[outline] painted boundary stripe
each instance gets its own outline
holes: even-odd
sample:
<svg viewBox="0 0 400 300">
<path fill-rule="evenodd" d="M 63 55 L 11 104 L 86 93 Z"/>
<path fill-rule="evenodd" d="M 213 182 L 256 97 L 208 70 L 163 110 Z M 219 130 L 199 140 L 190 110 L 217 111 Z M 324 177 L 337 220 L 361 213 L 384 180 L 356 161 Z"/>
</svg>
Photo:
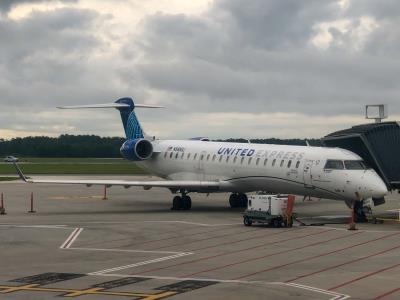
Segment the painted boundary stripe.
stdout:
<svg viewBox="0 0 400 300">
<path fill-rule="evenodd" d="M 338 285 L 331 288 L 328 289 L 330 290 L 334 290 L 339 288 L 353 283 L 366 278 L 388 270 L 393 269 L 399 266 L 400 266 L 400 263 L 393 265 L 376 271 L 372 272 L 369 273 L 351 280 Z"/>
<path fill-rule="evenodd" d="M 91 275 L 95 275 L 108 273 L 136 267 L 149 264 L 160 262 L 189 255 L 194 254 L 192 253 L 180 253 L 175 255 L 163 257 L 151 260 L 141 262 L 133 264 L 117 267 L 103 270 L 91 273 L 89 274 Z"/>
<path fill-rule="evenodd" d="M 129 246 L 141 246 L 145 244 L 155 243 L 157 242 L 169 240 L 176 239 L 178 239 L 184 236 L 193 236 L 201 234 L 203 234 L 211 232 L 216 232 L 226 230 L 226 228 L 220 228 L 222 229 L 218 229 L 206 230 L 201 232 L 190 234 L 186 234 L 178 235 L 170 237 L 154 240 L 145 241 L 140 243 L 133 244 L 129 244 Z"/>
<path fill-rule="evenodd" d="M 278 285 L 287 286 L 314 292 L 319 293 L 333 297 L 328 300 L 345 300 L 351 297 L 348 295 L 333 291 L 324 290 L 322 289 L 304 285 L 292 283 L 275 282 L 255 281 L 231 280 L 218 279 L 208 278 L 183 278 L 163 276 L 145 276 L 122 274 L 96 274 L 90 273 L 85 275 L 93 276 L 116 277 L 124 278 L 135 277 L 152 279 L 165 280 L 177 281 L 181 280 L 202 281 L 221 283 L 248 284 L 252 285 L 256 284 L 267 285 Z"/>
<path fill-rule="evenodd" d="M 225 268 L 244 263 L 257 260 L 263 259 L 269 257 L 286 253 L 302 249 L 309 247 L 314 247 L 312 246 L 318 245 L 345 238 L 351 237 L 355 235 L 362 233 L 360 232 L 355 232 L 357 233 L 343 235 L 341 236 L 325 240 L 316 242 L 306 245 L 295 248 L 282 251 L 275 252 L 261 256 L 256 257 L 243 260 L 235 262 L 205 270 L 196 272 L 188 275 L 183 276 L 188 277 L 196 275 L 203 273 L 217 270 Z"/>
<path fill-rule="evenodd" d="M 400 234 L 399 232 L 392 234 L 383 236 L 375 239 L 360 243 L 335 250 L 316 255 L 311 257 L 300 259 L 299 260 L 284 264 L 272 267 L 255 272 L 251 273 L 235 278 L 236 279 L 240 279 L 258 274 L 269 271 L 274 270 L 294 264 L 301 262 L 312 260 L 318 258 L 329 255 L 335 253 L 347 250 L 352 248 L 370 243 L 393 236 Z"/>
<path fill-rule="evenodd" d="M 66 240 L 60 247 L 60 249 L 68 249 L 73 243 L 79 235 L 83 230 L 83 228 L 75 228 L 74 230 Z"/>
<path fill-rule="evenodd" d="M 246 241 L 255 239 L 264 238 L 262 237 L 268 238 L 272 236 L 281 234 L 282 232 L 280 231 L 278 232 L 266 235 L 264 231 L 261 235 L 259 235 L 253 236 L 248 238 L 236 240 L 233 241 L 220 243 L 212 245 L 199 248 L 191 249 L 188 251 L 196 251 L 208 249 L 226 245 L 230 245 Z M 290 229 L 285 231 L 287 234 L 287 232 L 291 232 L 296 230 L 300 230 L 304 228 L 300 228 L 298 229 Z"/>
<path fill-rule="evenodd" d="M 361 261 L 372 257 L 386 253 L 394 250 L 400 248 L 400 246 L 396 246 L 389 249 L 380 251 L 376 253 L 360 257 L 360 258 L 355 259 L 347 261 L 343 263 L 332 266 L 316 271 L 301 275 L 289 280 L 285 281 L 286 282 L 290 282 L 303 278 L 307 277 L 324 272 L 330 270 L 346 265 L 351 264 L 355 262 Z"/>
<path fill-rule="evenodd" d="M 200 261 L 211 259 L 222 256 L 234 254 L 251 250 L 266 246 L 280 243 L 284 242 L 298 239 L 303 238 L 308 236 L 312 236 L 328 232 L 333 230 L 329 229 L 331 230 L 323 230 L 316 233 L 308 234 L 300 236 L 290 238 L 276 241 L 274 242 L 270 242 L 264 243 L 260 245 L 247 248 L 219 254 L 209 256 L 196 259 L 189 261 L 176 264 L 157 268 L 144 271 L 137 273 L 138 274 L 148 273 L 149 272 L 156 271 L 186 264 L 188 264 Z M 279 233 L 288 233 L 285 231 L 283 231 Z"/>
<path fill-rule="evenodd" d="M 376 297 L 371 300 L 379 300 L 384 298 L 397 292 L 400 291 L 400 288 L 396 288 L 392 290 Z"/>
<path fill-rule="evenodd" d="M 183 242 L 178 243 L 170 245 L 163 246 L 161 247 L 157 247 L 157 249 L 163 249 L 178 246 L 186 245 L 209 240 L 223 238 L 228 236 L 237 235 L 242 235 L 247 234 L 247 235 L 256 233 L 258 232 L 253 232 L 250 230 L 246 231 L 238 232 L 234 232 L 227 234 L 218 235 L 205 238 L 198 239 L 193 241 Z M 256 237 L 252 237 L 252 239 L 262 236 L 268 237 L 275 234 L 266 235 L 265 231 L 264 233 L 263 231 L 263 235 L 257 235 Z M 214 230 L 210 232 L 216 232 L 216 230 Z M 293 229 L 289 231 L 292 231 L 297 229 Z M 279 234 L 282 232 L 281 231 L 277 233 Z M 225 229 L 220 229 L 222 230 L 217 230 L 220 231 Z M 193 251 L 195 250 L 191 250 L 189 251 Z"/>
</svg>

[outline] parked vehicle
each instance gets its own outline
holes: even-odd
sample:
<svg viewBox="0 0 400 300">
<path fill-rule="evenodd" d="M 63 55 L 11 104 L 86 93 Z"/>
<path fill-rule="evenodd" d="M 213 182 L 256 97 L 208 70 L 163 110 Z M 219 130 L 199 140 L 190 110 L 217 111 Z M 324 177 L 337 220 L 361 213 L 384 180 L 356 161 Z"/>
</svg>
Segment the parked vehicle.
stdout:
<svg viewBox="0 0 400 300">
<path fill-rule="evenodd" d="M 258 194 L 254 195 L 248 195 L 248 206 L 244 213 L 243 217 L 243 221 L 245 226 L 250 226 L 255 222 L 267 224 L 276 228 L 281 227 L 291 227 L 293 223 L 292 210 L 294 202 L 294 196 L 284 195 Z"/>
</svg>

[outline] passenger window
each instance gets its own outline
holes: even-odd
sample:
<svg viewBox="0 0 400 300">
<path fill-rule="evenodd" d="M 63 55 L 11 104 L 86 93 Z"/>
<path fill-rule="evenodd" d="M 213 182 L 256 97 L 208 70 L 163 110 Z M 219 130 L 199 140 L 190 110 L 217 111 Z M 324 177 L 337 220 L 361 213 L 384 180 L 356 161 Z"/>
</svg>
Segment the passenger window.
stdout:
<svg viewBox="0 0 400 300">
<path fill-rule="evenodd" d="M 257 158 L 256 163 L 256 165 L 258 165 L 260 160 L 260 158 Z"/>
<path fill-rule="evenodd" d="M 234 163 L 236 163 L 237 159 L 237 156 L 235 156 L 233 162 Z"/>
<path fill-rule="evenodd" d="M 272 166 L 275 166 L 276 160 L 275 158 L 272 163 Z"/>
<path fill-rule="evenodd" d="M 280 165 L 280 167 L 282 167 L 284 163 L 284 160 L 281 160 Z"/>
<path fill-rule="evenodd" d="M 264 166 L 266 166 L 267 165 L 268 159 L 265 159 L 264 162 Z"/>
<path fill-rule="evenodd" d="M 181 159 L 183 159 L 184 155 L 184 153 L 181 154 Z"/>
<path fill-rule="evenodd" d="M 216 155 L 214 153 L 212 160 L 213 161 L 215 161 L 216 157 Z"/>
<path fill-rule="evenodd" d="M 344 169 L 343 161 L 339 160 L 327 160 L 326 164 L 325 165 L 324 169 L 338 169 L 336 170 L 341 169 L 339 170 L 343 169 Z"/>
<path fill-rule="evenodd" d="M 208 162 L 210 158 L 210 154 L 208 154 L 207 156 L 207 160 Z"/>
<path fill-rule="evenodd" d="M 190 158 L 191 154 L 192 153 L 188 153 L 187 158 L 188 160 Z"/>
<path fill-rule="evenodd" d="M 242 157 L 241 159 L 241 163 L 242 165 L 244 161 L 244 157 Z"/>
<path fill-rule="evenodd" d="M 252 160 L 252 157 L 249 157 L 248 164 L 250 164 Z"/>
<path fill-rule="evenodd" d="M 204 157 L 203 153 L 200 157 L 200 160 L 203 160 Z"/>
<path fill-rule="evenodd" d="M 223 161 L 222 160 L 222 154 L 219 158 L 219 162 Z"/>
<path fill-rule="evenodd" d="M 296 166 L 296 168 L 299 168 L 300 162 L 301 161 L 297 161 Z"/>
<path fill-rule="evenodd" d="M 197 156 L 197 154 L 196 152 L 193 159 L 196 160 Z"/>
<path fill-rule="evenodd" d="M 228 164 L 230 156 L 227 156 L 226 161 Z"/>
<path fill-rule="evenodd" d="M 290 160 L 289 159 L 287 166 L 289 169 L 291 166 L 292 161 Z"/>
<path fill-rule="evenodd" d="M 170 158 L 172 158 L 173 154 L 173 152 L 170 153 Z"/>
<path fill-rule="evenodd" d="M 166 158 L 168 153 L 166 152 L 165 151 L 164 158 Z"/>
</svg>

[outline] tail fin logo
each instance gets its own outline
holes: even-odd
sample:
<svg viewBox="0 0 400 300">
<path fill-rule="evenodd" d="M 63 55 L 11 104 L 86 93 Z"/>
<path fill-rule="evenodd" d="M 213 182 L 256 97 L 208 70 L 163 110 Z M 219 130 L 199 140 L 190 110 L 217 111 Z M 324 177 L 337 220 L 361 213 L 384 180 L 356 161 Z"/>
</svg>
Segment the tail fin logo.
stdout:
<svg viewBox="0 0 400 300">
<path fill-rule="evenodd" d="M 129 116 L 127 123 L 126 130 L 126 136 L 128 139 L 132 139 L 143 138 L 144 136 L 143 131 L 138 120 L 136 115 L 134 111 L 132 111 Z"/>
</svg>

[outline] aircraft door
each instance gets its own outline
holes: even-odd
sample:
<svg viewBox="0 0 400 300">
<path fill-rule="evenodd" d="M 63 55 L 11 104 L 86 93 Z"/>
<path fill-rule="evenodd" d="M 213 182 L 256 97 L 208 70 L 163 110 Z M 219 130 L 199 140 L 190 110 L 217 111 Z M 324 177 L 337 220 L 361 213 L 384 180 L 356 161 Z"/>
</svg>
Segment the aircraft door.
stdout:
<svg viewBox="0 0 400 300">
<path fill-rule="evenodd" d="M 314 161 L 312 160 L 306 160 L 304 166 L 303 170 L 303 174 L 304 186 L 309 188 L 313 188 L 314 187 L 312 179 L 312 169 Z"/>
<path fill-rule="evenodd" d="M 207 153 L 206 151 L 201 151 L 199 159 L 198 164 L 199 180 L 205 180 L 205 172 L 204 168 L 206 159 Z"/>
</svg>

